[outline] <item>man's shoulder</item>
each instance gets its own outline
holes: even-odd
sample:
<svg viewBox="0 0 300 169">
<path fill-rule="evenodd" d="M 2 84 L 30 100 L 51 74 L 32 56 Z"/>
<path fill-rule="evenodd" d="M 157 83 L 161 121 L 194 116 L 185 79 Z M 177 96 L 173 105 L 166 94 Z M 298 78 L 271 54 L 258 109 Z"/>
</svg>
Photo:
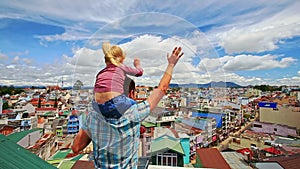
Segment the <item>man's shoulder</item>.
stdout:
<svg viewBox="0 0 300 169">
<path fill-rule="evenodd" d="M 124 117 L 128 119 L 126 120 L 135 121 L 140 121 L 144 119 L 144 118 L 150 114 L 150 105 L 148 101 L 145 101 L 138 103 L 131 106 L 126 112 Z"/>
<path fill-rule="evenodd" d="M 136 104 L 136 109 L 139 111 L 148 110 L 148 108 L 150 112 L 150 105 L 148 101 L 146 100 L 141 102 L 140 102 Z"/>
</svg>

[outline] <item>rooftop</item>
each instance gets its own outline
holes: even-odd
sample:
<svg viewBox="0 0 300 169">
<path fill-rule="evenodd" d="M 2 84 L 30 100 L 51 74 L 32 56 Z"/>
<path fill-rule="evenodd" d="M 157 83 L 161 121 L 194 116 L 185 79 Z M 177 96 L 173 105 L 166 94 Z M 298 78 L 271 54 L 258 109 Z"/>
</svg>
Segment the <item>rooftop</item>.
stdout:
<svg viewBox="0 0 300 169">
<path fill-rule="evenodd" d="M 50 169 L 55 167 L 40 158 L 34 154 L 15 143 L 9 139 L 5 136 L 0 134 L 0 150 L 1 148 L 0 155 L 0 164 L 1 168 L 12 168 L 33 169 L 38 169 L 45 168 Z"/>
<path fill-rule="evenodd" d="M 196 151 L 199 158 L 201 167 L 213 168 L 224 169 L 231 169 L 231 168 L 219 151 L 218 149 L 214 148 L 198 148 Z"/>
</svg>

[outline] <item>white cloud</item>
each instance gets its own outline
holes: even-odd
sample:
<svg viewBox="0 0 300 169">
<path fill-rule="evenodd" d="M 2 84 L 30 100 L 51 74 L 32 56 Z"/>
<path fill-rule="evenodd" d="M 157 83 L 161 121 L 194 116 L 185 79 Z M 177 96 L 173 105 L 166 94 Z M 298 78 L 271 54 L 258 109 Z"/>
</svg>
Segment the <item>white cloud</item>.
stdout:
<svg viewBox="0 0 300 169">
<path fill-rule="evenodd" d="M 63 55 L 62 60 L 44 65 L 32 66 L 34 61 L 19 55 L 15 57 L 12 65 L 5 65 L 0 68 L 1 72 L 7 72 L 0 80 L 15 85 L 34 82 L 38 84 L 55 84 L 63 78 L 66 85 L 72 85 L 73 81 L 80 79 L 87 85 L 92 85 L 97 71 L 105 66 L 101 46 L 101 42 L 106 39 L 113 39 L 115 43 L 128 38 L 137 38 L 120 46 L 127 52 L 126 64 L 131 65 L 134 57 L 139 57 L 145 70 L 144 77 L 135 78 L 138 84 L 157 85 L 166 65 L 166 53 L 171 51 L 173 47 L 179 44 L 183 47 L 185 54 L 176 67 L 172 83 L 207 83 L 211 81 L 231 81 L 241 84 L 279 83 L 279 84 L 299 82 L 297 77 L 280 79 L 276 81 L 254 77 L 245 77 L 238 75 L 233 71 L 245 71 L 266 70 L 276 68 L 288 68 L 296 59 L 291 57 L 276 55 L 264 55 L 260 56 L 255 54 L 218 57 L 212 45 L 219 44 L 228 54 L 244 52 L 262 52 L 276 49 L 282 41 L 300 34 L 300 16 L 298 12 L 300 1 L 278 2 L 261 1 L 255 3 L 230 0 L 223 3 L 216 1 L 199 2 L 173 1 L 162 2 L 158 1 L 90 1 L 84 2 L 78 1 L 71 2 L 65 1 L 56 2 L 34 1 L 21 2 L 15 1 L 0 2 L 0 6 L 5 10 L 0 16 L 0 18 L 14 18 L 63 27 L 66 31 L 62 34 L 48 35 L 36 35 L 35 37 L 41 39 L 40 44 L 47 47 L 49 41 L 53 42 L 62 40 L 67 41 L 87 40 L 86 46 L 74 48 L 71 56 Z M 199 27 L 205 28 L 206 26 L 210 28 L 204 34 L 193 29 Z M 0 60 L 9 59 L 7 55 L 0 53 Z M 193 67 L 195 59 L 199 59 L 200 63 Z M 27 64 L 19 63 L 20 59 Z M 151 15 L 147 12 L 157 12 Z M 163 38 L 156 34 L 162 34 Z M 0 28 L 6 26 L 1 24 Z"/>
<path fill-rule="evenodd" d="M 200 62 L 198 66 L 193 66 L 192 62 L 192 58 L 197 57 L 195 51 L 199 51 L 198 47 L 187 39 L 181 39 L 172 37 L 165 39 L 161 37 L 146 34 L 138 37 L 129 42 L 122 44 L 121 47 L 126 53 L 125 64 L 132 66 L 133 59 L 136 57 L 140 58 L 144 73 L 143 77 L 133 77 L 138 85 L 149 85 L 154 86 L 158 84 L 167 64 L 166 54 L 171 52 L 174 46 L 178 45 L 183 46 L 183 50 L 185 54 L 178 63 L 174 72 L 172 83 L 208 83 L 212 81 L 230 81 L 242 85 L 272 83 L 271 80 L 254 77 L 244 77 L 236 74 L 232 71 L 251 70 L 259 70 L 275 68 L 283 68 L 289 65 L 296 60 L 290 57 L 282 58 L 271 55 L 258 56 L 250 55 L 226 56 L 217 58 L 200 58 Z M 49 63 L 45 65 L 33 66 L 18 63 L 1 68 L 1 72 L 9 72 L 2 77 L 5 82 L 15 85 L 25 85 L 28 81 L 28 85 L 32 85 L 33 82 L 38 85 L 52 85 L 61 84 L 62 78 L 65 86 L 72 86 L 76 80 L 81 80 L 85 86 L 93 86 L 97 72 L 101 69 L 105 67 L 104 57 L 101 49 L 92 49 L 84 47 L 82 48 L 74 48 L 72 56 L 63 55 L 61 59 L 54 63 Z M 278 83 L 285 83 L 292 80 L 287 79 L 281 79 Z M 21 59 L 17 57 L 16 60 Z M 22 79 L 22 81 L 15 80 Z"/>
<path fill-rule="evenodd" d="M 234 53 L 249 52 L 259 52 L 270 51 L 278 48 L 278 44 L 280 40 L 289 38 L 300 35 L 300 15 L 297 14 L 300 7 L 300 2 L 296 1 L 292 3 L 285 4 L 287 7 L 278 11 L 274 11 L 272 15 L 261 15 L 256 18 L 252 16 L 250 20 L 247 19 L 241 23 L 245 25 L 234 25 L 228 30 L 224 30 L 224 33 L 218 32 L 217 34 L 218 40 L 220 40 L 219 44 L 224 48 L 226 52 L 230 54 Z M 277 9 L 273 6 L 269 6 L 271 7 L 266 7 L 264 12 L 272 8 Z M 255 22 L 250 23 L 254 20 Z M 212 35 L 212 33 L 209 34 Z"/>
<path fill-rule="evenodd" d="M 296 61 L 296 59 L 289 57 L 283 58 L 280 60 L 276 60 L 278 56 L 270 55 L 257 56 L 249 55 L 240 55 L 233 57 L 225 62 L 224 63 L 223 68 L 227 71 L 235 71 L 252 70 L 250 71 L 257 70 L 264 70 L 276 68 L 285 68 L 289 66 Z"/>
<path fill-rule="evenodd" d="M 234 72 L 235 71 L 249 71 L 262 70 L 266 70 L 276 68 L 285 68 L 289 66 L 296 61 L 298 60 L 296 59 L 291 57 L 287 57 L 279 59 L 278 60 L 278 56 L 270 55 L 257 56 L 253 55 L 239 55 L 235 56 L 227 56 L 216 58 L 206 58 L 202 59 L 199 65 L 199 69 L 202 71 L 213 71 L 219 69 L 226 71 Z"/>
</svg>

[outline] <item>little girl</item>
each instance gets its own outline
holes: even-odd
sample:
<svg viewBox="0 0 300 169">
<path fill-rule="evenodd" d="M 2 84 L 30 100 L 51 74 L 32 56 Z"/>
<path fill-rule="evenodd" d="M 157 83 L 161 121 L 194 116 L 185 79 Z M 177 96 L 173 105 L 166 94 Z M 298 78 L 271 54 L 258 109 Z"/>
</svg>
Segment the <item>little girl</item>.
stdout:
<svg viewBox="0 0 300 169">
<path fill-rule="evenodd" d="M 94 88 L 95 101 L 92 106 L 98 106 L 98 109 L 93 108 L 96 110 L 100 110 L 103 116 L 107 118 L 111 118 L 118 119 L 124 114 L 126 110 L 136 103 L 135 101 L 131 99 L 124 95 L 124 91 L 123 86 L 126 75 L 130 75 L 138 77 L 143 75 L 143 70 L 140 64 L 140 60 L 136 58 L 133 63 L 135 68 L 130 67 L 123 64 L 125 57 L 124 53 L 120 47 L 115 45 L 111 46 L 109 42 L 102 43 L 102 48 L 104 55 L 106 67 L 97 74 L 95 83 Z"/>
</svg>

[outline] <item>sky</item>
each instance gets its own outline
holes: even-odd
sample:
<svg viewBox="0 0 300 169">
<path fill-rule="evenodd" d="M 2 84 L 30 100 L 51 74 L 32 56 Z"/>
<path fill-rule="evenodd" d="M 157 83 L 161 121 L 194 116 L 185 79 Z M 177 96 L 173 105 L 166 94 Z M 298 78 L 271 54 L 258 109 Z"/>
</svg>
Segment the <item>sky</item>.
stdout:
<svg viewBox="0 0 300 169">
<path fill-rule="evenodd" d="M 184 55 L 176 66 L 171 83 L 184 84 L 194 83 L 203 84 L 213 81 L 233 82 L 242 86 L 253 85 L 287 85 L 291 86 L 300 85 L 300 13 L 299 15 L 300 1 L 294 0 L 271 1 L 267 0 L 246 1 L 234 0 L 221 1 L 215 0 L 204 0 L 200 1 L 190 0 L 163 1 L 133 0 L 120 1 L 116 0 L 105 0 L 99 1 L 93 0 L 79 1 L 57 0 L 52 1 L 42 0 L 13 0 L 9 1 L 0 1 L 0 68 L 1 72 L 0 85 L 29 86 L 47 85 L 71 86 L 78 80 L 82 81 L 85 86 L 93 86 L 97 72 L 105 67 L 104 56 L 101 48 L 102 42 L 108 42 L 120 46 L 126 54 L 125 64 L 133 66 L 133 58 L 139 58 L 144 71 L 143 77 L 133 77 L 137 85 L 157 85 L 167 65 L 167 53 L 171 53 L 174 46 L 182 46 Z"/>
</svg>

